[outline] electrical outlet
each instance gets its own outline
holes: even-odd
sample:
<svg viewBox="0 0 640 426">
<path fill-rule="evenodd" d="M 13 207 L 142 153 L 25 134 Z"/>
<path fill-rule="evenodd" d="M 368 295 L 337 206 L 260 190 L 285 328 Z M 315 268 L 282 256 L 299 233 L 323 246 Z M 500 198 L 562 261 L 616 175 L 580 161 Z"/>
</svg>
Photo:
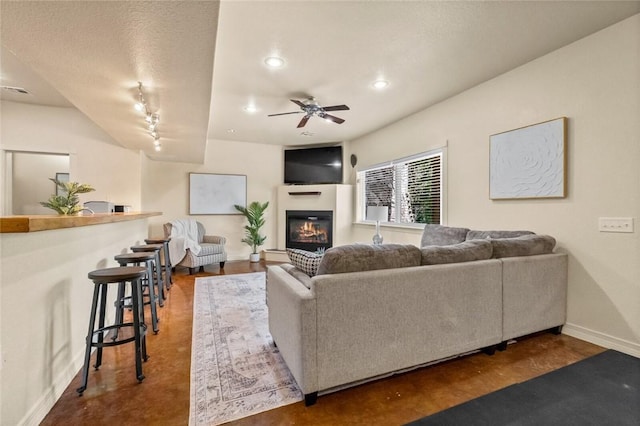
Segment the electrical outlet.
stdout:
<svg viewBox="0 0 640 426">
<path fill-rule="evenodd" d="M 634 233 L 634 227 L 633 218 L 629 217 L 600 217 L 598 221 L 598 228 L 600 232 Z"/>
</svg>

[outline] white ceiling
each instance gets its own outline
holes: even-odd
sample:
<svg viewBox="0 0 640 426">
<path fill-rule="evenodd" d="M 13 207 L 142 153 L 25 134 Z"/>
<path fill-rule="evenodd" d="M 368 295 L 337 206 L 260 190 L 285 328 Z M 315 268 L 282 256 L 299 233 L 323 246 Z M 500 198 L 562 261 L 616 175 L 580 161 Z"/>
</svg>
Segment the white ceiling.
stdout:
<svg viewBox="0 0 640 426">
<path fill-rule="evenodd" d="M 608 26 L 640 12 L 640 1 L 282 1 L 117 1 L 30 1 L 1 2 L 2 85 L 25 87 L 32 95 L 16 95 L 2 90 L 1 99 L 58 106 L 74 105 L 125 147 L 144 150 L 153 159 L 202 163 L 205 149 L 217 149 L 215 140 L 234 140 L 293 146 L 351 140 L 380 128 Z M 347 121 L 339 125 L 313 117 L 303 129 L 295 128 L 302 116 L 297 114 L 267 118 L 268 114 L 299 110 L 289 99 L 303 99 L 313 95 L 321 105 L 347 104 L 351 110 L 331 113 Z M 161 153 L 155 153 L 141 116 L 131 107 L 136 99 L 138 81 L 143 82 L 145 96 L 152 109 L 160 114 Z M 278 70 L 267 69 L 263 59 L 276 53 L 287 62 Z M 387 90 L 375 91 L 370 85 L 379 76 L 391 82 Z M 259 110 L 251 114 L 242 109 L 250 103 Z"/>
</svg>

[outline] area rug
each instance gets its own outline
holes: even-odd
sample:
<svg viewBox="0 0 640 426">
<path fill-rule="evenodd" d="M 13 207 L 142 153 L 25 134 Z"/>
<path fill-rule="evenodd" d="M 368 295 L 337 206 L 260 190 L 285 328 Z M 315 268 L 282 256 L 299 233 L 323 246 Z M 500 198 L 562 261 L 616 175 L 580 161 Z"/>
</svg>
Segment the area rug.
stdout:
<svg viewBox="0 0 640 426">
<path fill-rule="evenodd" d="M 302 400 L 303 396 L 272 340 L 268 330 L 268 314 L 265 298 L 265 272 L 222 276 L 200 277 L 195 280 L 191 366 L 190 425 L 216 425 L 248 416 Z"/>
<path fill-rule="evenodd" d="M 640 359 L 613 350 L 609 350 L 602 353 L 530 380 L 503 389 L 410 423 L 411 426 L 479 425 L 506 426 L 573 425 L 577 426 L 626 425 L 640 426 Z"/>
</svg>

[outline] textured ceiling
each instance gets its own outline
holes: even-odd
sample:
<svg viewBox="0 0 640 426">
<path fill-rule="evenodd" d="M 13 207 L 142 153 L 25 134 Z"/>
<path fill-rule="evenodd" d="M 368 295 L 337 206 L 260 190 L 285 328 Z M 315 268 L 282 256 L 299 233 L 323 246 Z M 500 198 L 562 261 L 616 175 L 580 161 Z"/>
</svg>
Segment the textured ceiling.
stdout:
<svg viewBox="0 0 640 426">
<path fill-rule="evenodd" d="M 215 140 L 235 140 L 291 146 L 343 141 L 359 137 L 640 12 L 639 1 L 512 1 L 508 2 L 444 1 L 235 1 L 25 2 L 1 2 L 2 85 L 22 86 L 33 92 L 21 101 L 57 105 L 72 104 L 124 146 L 145 151 L 152 158 L 174 161 L 203 162 L 205 149 L 217 149 Z M 266 115 L 298 110 L 288 99 L 303 99 L 313 95 L 321 105 L 347 104 L 351 110 L 332 113 L 347 120 L 340 125 L 312 117 L 304 129 L 295 128 L 302 116 L 297 114 L 272 117 Z M 164 151 L 155 154 L 141 118 L 132 108 L 138 80 L 143 82 L 148 103 L 162 116 L 159 128 Z M 274 71 L 265 67 L 264 58 L 277 53 L 286 60 L 285 67 Z M 387 90 L 375 91 L 369 84 L 379 76 L 391 82 Z M 242 109 L 250 103 L 258 110 L 250 114 Z M 15 95 L 3 92 L 1 98 L 19 101 Z M 48 84 L 53 88 L 49 93 L 43 88 Z"/>
<path fill-rule="evenodd" d="M 72 104 L 120 143 L 128 148 L 144 150 L 150 156 L 156 156 L 142 116 L 131 107 L 137 98 L 138 81 L 143 82 L 145 97 L 152 110 L 160 115 L 159 131 L 163 148 L 160 158 L 190 162 L 202 162 L 205 153 L 219 2 L 72 1 L 12 2 L 2 1 L 1 6 L 1 39 L 3 47 L 36 72 Z M 29 83 L 15 82 L 24 88 Z"/>
</svg>

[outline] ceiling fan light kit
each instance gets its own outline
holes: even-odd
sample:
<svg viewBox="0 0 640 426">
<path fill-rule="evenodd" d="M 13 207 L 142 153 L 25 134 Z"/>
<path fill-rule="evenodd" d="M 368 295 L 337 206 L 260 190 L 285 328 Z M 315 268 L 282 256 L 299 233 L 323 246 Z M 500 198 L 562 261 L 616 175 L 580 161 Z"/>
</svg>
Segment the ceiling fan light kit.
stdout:
<svg viewBox="0 0 640 426">
<path fill-rule="evenodd" d="M 301 128 L 305 126 L 309 119 L 313 116 L 319 117 L 337 124 L 342 124 L 345 120 L 327 113 L 327 111 L 342 111 L 351 109 L 345 105 L 337 105 L 324 107 L 320 106 L 314 98 L 310 98 L 304 101 L 291 99 L 289 100 L 300 107 L 300 111 L 289 112 L 272 114 L 268 115 L 270 117 L 284 115 L 305 113 L 305 116 L 300 121 L 297 126 L 297 128 Z"/>
</svg>

